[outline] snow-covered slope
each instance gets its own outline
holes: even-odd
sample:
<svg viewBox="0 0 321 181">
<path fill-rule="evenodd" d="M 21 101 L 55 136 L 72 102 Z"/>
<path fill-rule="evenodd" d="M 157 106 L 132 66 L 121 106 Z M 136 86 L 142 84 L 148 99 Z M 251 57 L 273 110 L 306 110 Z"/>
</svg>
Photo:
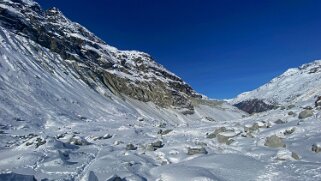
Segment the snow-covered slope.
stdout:
<svg viewBox="0 0 321 181">
<path fill-rule="evenodd" d="M 316 99 L 316 97 L 321 95 L 321 60 L 316 60 L 316 61 L 303 65 L 298 68 L 291 68 L 281 75 L 275 78 L 268 83 L 255 90 L 241 94 L 234 99 L 230 101 L 233 104 L 245 103 L 247 101 L 253 104 L 253 100 L 261 100 L 270 105 L 289 105 L 294 104 L 308 102 Z M 270 106 L 270 110 L 274 106 Z"/>
</svg>

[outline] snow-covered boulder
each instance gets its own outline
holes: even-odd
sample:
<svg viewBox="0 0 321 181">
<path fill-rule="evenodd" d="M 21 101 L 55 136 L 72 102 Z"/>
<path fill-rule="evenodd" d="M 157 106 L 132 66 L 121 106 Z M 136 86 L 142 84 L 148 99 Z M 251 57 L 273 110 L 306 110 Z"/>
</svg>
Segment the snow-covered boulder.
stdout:
<svg viewBox="0 0 321 181">
<path fill-rule="evenodd" d="M 91 139 L 94 141 L 106 139 L 109 139 L 113 137 L 114 136 L 110 134 L 106 134 L 103 136 L 96 136 Z"/>
<path fill-rule="evenodd" d="M 317 153 L 321 152 L 321 143 L 316 143 L 312 145 L 312 151 Z"/>
<path fill-rule="evenodd" d="M 142 117 L 138 117 L 137 120 L 137 121 L 142 122 L 146 119 Z"/>
<path fill-rule="evenodd" d="M 300 112 L 298 117 L 299 119 L 303 119 L 313 116 L 313 110 L 312 110 L 306 109 L 308 110 L 305 110 L 301 112 Z"/>
<path fill-rule="evenodd" d="M 188 150 L 187 154 L 190 155 L 203 154 L 207 154 L 208 153 L 206 149 L 203 147 L 199 148 L 188 148 Z"/>
<path fill-rule="evenodd" d="M 275 135 L 273 135 L 271 136 L 266 138 L 266 140 L 264 144 L 265 146 L 275 148 L 284 147 L 286 146 L 283 141 L 283 139 Z"/>
<path fill-rule="evenodd" d="M 223 143 L 229 145 L 233 142 L 235 141 L 232 138 L 237 136 L 241 133 L 239 132 L 234 132 L 230 131 L 228 132 L 222 132 L 217 135 L 217 140 L 219 143 Z"/>
<path fill-rule="evenodd" d="M 127 144 L 126 146 L 126 150 L 137 150 L 137 147 L 130 143 L 131 144 Z"/>
<path fill-rule="evenodd" d="M 298 153 L 292 152 L 291 157 L 292 155 L 292 159 L 293 157 L 296 161 L 297 160 L 301 159 L 300 155 L 296 154 Z"/>
<path fill-rule="evenodd" d="M 74 136 L 70 138 L 68 142 L 69 143 L 73 145 L 83 146 L 88 145 L 90 145 L 90 143 L 84 138 L 80 136 Z"/>
<path fill-rule="evenodd" d="M 295 129 L 296 131 L 295 127 L 287 129 L 284 131 L 284 135 L 289 135 L 293 133 L 294 133 Z"/>
<path fill-rule="evenodd" d="M 260 121 L 258 122 L 257 122 L 251 125 L 252 124 L 248 124 L 244 126 L 244 132 L 249 133 L 255 133 L 259 131 L 259 128 L 266 128 L 270 127 L 270 124 L 264 123 Z"/>
<path fill-rule="evenodd" d="M 287 122 L 285 120 L 279 119 L 274 122 L 276 124 L 285 124 Z"/>
<path fill-rule="evenodd" d="M 46 142 L 46 140 L 44 138 L 40 137 L 35 137 L 33 138 L 32 138 L 25 143 L 26 147 L 27 146 L 35 145 L 35 148 L 37 148 L 45 144 Z"/>
<path fill-rule="evenodd" d="M 211 138 L 216 138 L 216 137 L 219 133 L 227 131 L 227 128 L 225 127 L 221 127 L 217 129 L 212 133 L 208 134 L 207 137 L 208 138 L 213 139 Z"/>
<path fill-rule="evenodd" d="M 296 115 L 293 111 L 289 111 L 288 114 L 290 116 L 295 116 Z"/>
<path fill-rule="evenodd" d="M 160 129 L 157 133 L 161 135 L 166 135 L 174 130 L 170 129 L 165 129 L 167 130 Z"/>
<path fill-rule="evenodd" d="M 146 146 L 146 149 L 149 151 L 154 151 L 158 149 L 163 147 L 165 145 L 161 142 L 163 141 L 157 141 L 152 143 L 151 143 Z"/>
<path fill-rule="evenodd" d="M 276 157 L 277 160 L 299 160 L 300 158 L 300 156 L 294 152 L 292 152 L 286 149 L 282 149 L 278 151 Z"/>
</svg>

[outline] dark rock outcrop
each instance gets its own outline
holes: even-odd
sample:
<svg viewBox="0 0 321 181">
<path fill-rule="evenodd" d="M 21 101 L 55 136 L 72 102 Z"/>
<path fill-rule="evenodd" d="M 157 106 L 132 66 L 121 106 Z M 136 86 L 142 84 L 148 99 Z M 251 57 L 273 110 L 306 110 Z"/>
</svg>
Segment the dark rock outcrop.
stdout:
<svg viewBox="0 0 321 181">
<path fill-rule="evenodd" d="M 137 147 L 130 143 L 131 144 L 127 144 L 126 146 L 126 150 L 137 150 Z"/>
<path fill-rule="evenodd" d="M 242 110 L 251 114 L 253 113 L 257 113 L 266 111 L 271 110 L 276 108 L 276 106 L 275 105 L 271 105 L 266 103 L 262 100 L 256 99 L 250 99 L 252 100 L 248 100 L 240 102 L 234 105 L 235 106 L 241 110 Z"/>
<path fill-rule="evenodd" d="M 321 152 L 321 145 L 319 144 L 313 144 L 312 147 L 312 151 L 317 153 Z"/>
</svg>

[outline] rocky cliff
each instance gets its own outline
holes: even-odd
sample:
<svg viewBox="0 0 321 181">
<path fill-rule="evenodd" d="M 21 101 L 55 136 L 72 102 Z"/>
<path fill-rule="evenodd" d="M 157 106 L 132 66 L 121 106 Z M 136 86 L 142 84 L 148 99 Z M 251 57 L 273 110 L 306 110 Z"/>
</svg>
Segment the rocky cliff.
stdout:
<svg viewBox="0 0 321 181">
<path fill-rule="evenodd" d="M 162 107 L 173 107 L 185 110 L 193 111 L 192 99 L 199 99 L 203 97 L 198 94 L 186 83 L 180 78 L 155 62 L 151 56 L 145 53 L 136 51 L 122 51 L 108 45 L 85 28 L 77 23 L 71 21 L 67 18 L 56 8 L 49 9 L 44 12 L 38 4 L 33 1 L 23 0 L 8 0 L 0 2 L 0 25 L 16 34 L 27 38 L 56 53 L 71 67 L 78 73 L 81 79 L 94 89 L 97 89 L 98 84 L 103 84 L 104 88 L 119 96 L 127 96 L 141 101 L 148 102 L 150 101 Z"/>
</svg>

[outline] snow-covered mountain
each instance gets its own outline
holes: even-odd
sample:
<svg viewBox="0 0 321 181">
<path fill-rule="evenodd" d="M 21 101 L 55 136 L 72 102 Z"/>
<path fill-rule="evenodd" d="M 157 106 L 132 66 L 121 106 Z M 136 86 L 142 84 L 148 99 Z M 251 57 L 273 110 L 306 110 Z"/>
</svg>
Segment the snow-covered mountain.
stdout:
<svg viewBox="0 0 321 181">
<path fill-rule="evenodd" d="M 90 86 L 96 90 L 101 84 L 107 89 L 115 94 L 124 95 L 146 102 L 150 101 L 160 106 L 165 107 L 173 106 L 179 108 L 185 108 L 193 112 L 193 106 L 191 100 L 195 98 L 201 98 L 202 96 L 198 94 L 186 83 L 180 78 L 155 62 L 150 55 L 142 52 L 134 51 L 122 51 L 110 46 L 80 25 L 71 21 L 62 14 L 58 9 L 54 8 L 44 11 L 40 7 L 37 3 L 30 1 L 5 1 L 1 3 L 1 26 L 11 32 L 26 38 L 40 45 L 41 47 L 49 49 L 52 53 L 56 53 L 71 67 L 79 74 L 80 78 Z"/>
<path fill-rule="evenodd" d="M 31 180 L 132 181 L 144 181 L 149 180 L 168 181 L 257 180 L 320 180 L 321 136 L 319 129 L 320 121 L 321 98 L 314 97 L 319 93 L 320 60 L 296 69 L 292 69 L 257 91 L 244 94 L 235 99 L 232 103 L 240 103 L 248 100 L 253 102 L 252 107 L 259 108 L 263 106 L 266 112 L 250 115 L 223 101 L 207 99 L 193 90 L 187 83 L 155 62 L 148 54 L 136 51 L 121 51 L 109 45 L 82 26 L 69 20 L 56 7 L 45 11 L 33 0 L 0 0 L 0 181 L 12 180 L 27 181 Z M 266 106 L 272 106 L 274 110 L 267 110 Z"/>
<path fill-rule="evenodd" d="M 285 106 L 297 104 L 305 104 L 305 102 L 310 102 L 314 100 L 321 95 L 321 60 L 316 60 L 316 61 L 303 65 L 298 68 L 292 68 L 287 70 L 286 72 L 270 81 L 270 82 L 252 91 L 243 93 L 238 96 L 234 99 L 230 101 L 232 104 L 236 104 L 240 108 L 246 111 L 255 112 L 259 112 L 276 108 L 279 106 Z"/>
<path fill-rule="evenodd" d="M 168 140 L 161 138 L 175 128 L 197 125 L 212 124 L 216 121 L 226 121 L 238 118 L 246 114 L 225 102 L 205 99 L 180 78 L 155 62 L 148 54 L 136 51 L 122 51 L 108 45 L 85 28 L 78 24 L 71 21 L 55 8 L 45 11 L 35 2 L 31 0 L 0 0 L 0 138 L 0 172 L 11 172 L 31 175 L 35 175 L 37 179 L 47 178 L 52 179 L 78 180 L 90 173 L 89 166 L 101 165 L 100 160 L 93 164 L 101 156 L 107 158 L 107 153 L 114 156 L 115 160 L 103 172 L 95 171 L 100 177 L 105 179 L 114 174 L 124 172 L 122 165 L 129 158 L 137 161 L 146 159 L 141 166 L 145 168 L 154 167 L 166 160 L 157 158 L 156 153 L 138 156 L 134 153 L 126 153 L 136 147 L 142 150 L 151 142 L 160 140 L 169 147 L 179 144 L 175 141 Z M 149 178 L 147 173 L 139 173 L 139 168 L 132 171 L 127 171 L 127 176 L 143 174 L 142 178 Z M 0 179 L 12 177 L 20 178 L 19 175 L 8 175 L 2 174 Z M 133 155 L 123 158 L 117 158 L 125 153 Z M 183 140 L 181 144 L 189 144 L 189 139 Z M 187 148 L 186 145 L 181 147 L 181 151 Z M 176 135 L 180 135 L 184 132 L 178 131 Z M 80 145 L 89 145 L 83 149 Z M 71 161 L 76 157 L 78 161 Z"/>
</svg>

